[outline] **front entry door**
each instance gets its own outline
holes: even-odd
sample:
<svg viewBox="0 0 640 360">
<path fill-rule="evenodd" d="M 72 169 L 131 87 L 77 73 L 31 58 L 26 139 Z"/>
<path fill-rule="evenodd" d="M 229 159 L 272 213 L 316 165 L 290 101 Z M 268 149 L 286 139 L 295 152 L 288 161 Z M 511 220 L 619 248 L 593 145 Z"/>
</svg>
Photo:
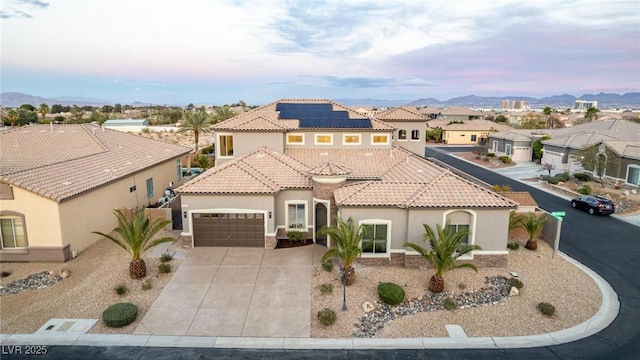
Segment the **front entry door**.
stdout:
<svg viewBox="0 0 640 360">
<path fill-rule="evenodd" d="M 317 203 L 315 206 L 315 224 L 316 240 L 316 244 L 321 245 L 327 248 L 327 234 L 318 235 L 318 231 L 323 227 L 327 225 L 327 208 L 325 204 L 321 203 Z"/>
</svg>

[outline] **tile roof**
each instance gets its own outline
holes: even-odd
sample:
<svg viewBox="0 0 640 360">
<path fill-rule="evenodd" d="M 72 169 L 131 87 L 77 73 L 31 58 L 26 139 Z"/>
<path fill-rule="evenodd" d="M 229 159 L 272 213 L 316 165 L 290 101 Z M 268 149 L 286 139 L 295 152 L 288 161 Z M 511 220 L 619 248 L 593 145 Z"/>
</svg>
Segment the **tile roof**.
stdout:
<svg viewBox="0 0 640 360">
<path fill-rule="evenodd" d="M 603 140 L 604 144 L 611 149 L 617 154 L 621 157 L 636 159 L 640 160 L 640 140 Z"/>
<path fill-rule="evenodd" d="M 613 120 L 608 120 L 596 121 L 559 129 L 553 129 L 553 137 L 561 136 L 581 132 L 593 132 L 597 131 L 605 134 L 613 138 L 621 140 L 626 139 L 636 139 L 640 140 L 640 123 L 624 120 L 617 119 Z"/>
<path fill-rule="evenodd" d="M 429 119 L 416 111 L 415 108 L 397 107 L 391 109 L 380 112 L 374 115 L 375 118 L 382 121 L 392 122 L 395 121 L 412 121 L 425 122 Z"/>
<path fill-rule="evenodd" d="M 176 189 L 177 193 L 194 194 L 261 194 L 274 194 L 286 188 L 311 189 L 311 180 L 307 173 L 308 168 L 304 165 L 287 156 L 263 147 L 243 157 L 208 170 L 194 179 Z"/>
<path fill-rule="evenodd" d="M 550 134 L 550 131 L 535 129 L 512 129 L 507 131 L 501 131 L 490 135 L 491 138 L 499 139 L 512 140 L 523 140 L 528 141 Z"/>
<path fill-rule="evenodd" d="M 260 107 L 213 125 L 211 128 L 215 131 L 284 131 L 300 129 L 299 121 L 295 119 L 279 119 L 276 108 L 279 103 L 310 104 L 322 104 L 327 103 L 332 105 L 334 111 L 346 111 L 350 119 L 362 119 L 363 115 L 352 109 L 326 99 L 282 99 Z M 371 128 L 361 128 L 366 131 L 377 130 L 387 130 L 392 131 L 394 127 L 381 121 L 375 119 L 371 119 Z"/>
<path fill-rule="evenodd" d="M 597 131 L 582 131 L 560 136 L 554 136 L 550 139 L 541 142 L 545 145 L 549 145 L 553 146 L 577 149 L 582 149 L 586 146 L 596 144 L 604 140 L 617 140 L 617 139 L 604 133 Z"/>
<path fill-rule="evenodd" d="M 515 202 L 520 206 L 537 206 L 538 205 L 534 198 L 529 194 L 531 193 L 524 191 L 526 192 L 505 192 L 501 193 L 503 196 Z"/>
<path fill-rule="evenodd" d="M 344 176 L 350 174 L 352 170 L 341 165 L 330 161 L 328 161 L 315 167 L 309 170 L 310 175 L 331 176 Z"/>
<path fill-rule="evenodd" d="M 88 124 L 77 125 L 32 125 L 11 129 L 0 133 L 0 181 L 11 184 L 59 202 L 100 187 L 172 159 L 176 159 L 189 153 L 191 149 Z"/>
<path fill-rule="evenodd" d="M 451 120 L 432 120 L 428 121 L 427 126 L 430 128 L 440 128 L 447 131 L 507 131 L 513 129 L 509 126 L 504 124 L 498 123 L 492 121 L 479 119 L 477 120 L 465 120 L 462 124 L 458 123 L 451 123 L 450 125 Z"/>
</svg>

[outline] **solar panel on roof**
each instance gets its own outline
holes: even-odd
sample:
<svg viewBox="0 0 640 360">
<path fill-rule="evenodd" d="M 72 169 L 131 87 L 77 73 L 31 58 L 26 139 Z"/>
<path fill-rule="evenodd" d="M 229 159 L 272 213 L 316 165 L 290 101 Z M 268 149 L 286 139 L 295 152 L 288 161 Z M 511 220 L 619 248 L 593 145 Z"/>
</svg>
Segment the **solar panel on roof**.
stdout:
<svg viewBox="0 0 640 360">
<path fill-rule="evenodd" d="M 278 103 L 276 106 L 276 111 L 279 111 L 279 119 L 298 119 L 300 128 L 371 128 L 371 121 L 367 118 L 362 118 L 350 119 L 347 111 L 342 110 L 334 112 L 332 104 L 327 103 L 313 104 L 287 103 Z"/>
</svg>

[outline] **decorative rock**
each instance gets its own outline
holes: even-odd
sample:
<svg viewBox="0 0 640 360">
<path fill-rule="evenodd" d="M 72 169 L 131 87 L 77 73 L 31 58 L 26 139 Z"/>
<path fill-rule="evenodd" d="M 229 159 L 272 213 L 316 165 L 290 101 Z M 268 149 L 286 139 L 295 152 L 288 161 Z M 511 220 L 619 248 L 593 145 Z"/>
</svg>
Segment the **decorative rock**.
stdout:
<svg viewBox="0 0 640 360">
<path fill-rule="evenodd" d="M 519 294 L 519 290 L 515 287 L 511 287 L 509 294 L 510 298 L 512 296 L 518 296 Z"/>
<path fill-rule="evenodd" d="M 375 309 L 374 305 L 370 302 L 364 302 L 362 305 L 363 311 L 366 313 L 368 313 Z"/>
<path fill-rule="evenodd" d="M 63 279 L 65 279 L 69 277 L 70 275 L 70 270 L 66 269 L 61 269 L 60 273 L 60 277 Z"/>
<path fill-rule="evenodd" d="M 43 272 L 32 274 L 24 279 L 18 279 L 11 282 L 0 288 L 0 296 L 11 294 L 17 294 L 24 291 L 34 290 L 47 287 L 53 285 L 63 278 L 59 275 L 53 275 L 53 272 L 49 271 L 43 271 Z"/>
</svg>

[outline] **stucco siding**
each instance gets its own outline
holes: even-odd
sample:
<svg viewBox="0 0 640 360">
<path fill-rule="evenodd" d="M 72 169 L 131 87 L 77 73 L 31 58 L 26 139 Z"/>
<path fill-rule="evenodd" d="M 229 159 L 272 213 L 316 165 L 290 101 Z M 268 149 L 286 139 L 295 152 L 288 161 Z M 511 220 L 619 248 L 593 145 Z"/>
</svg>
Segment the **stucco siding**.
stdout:
<svg viewBox="0 0 640 360">
<path fill-rule="evenodd" d="M 298 134 L 304 134 L 304 144 L 287 144 L 286 148 L 316 148 L 320 149 L 324 148 L 337 149 L 380 148 L 390 148 L 392 144 L 392 131 L 362 131 L 359 129 L 340 131 L 332 131 L 328 129 L 326 131 L 322 130 L 310 131 L 292 131 L 289 133 Z M 385 145 L 372 144 L 372 134 L 388 135 L 389 139 L 389 143 Z M 348 144 L 344 142 L 344 135 L 360 135 L 360 144 Z M 316 135 L 330 135 L 332 140 L 331 143 L 323 144 L 316 143 Z M 285 142 L 286 138 L 287 134 L 285 134 Z"/>
<path fill-rule="evenodd" d="M 396 127 L 393 136 L 393 145 L 399 146 L 420 156 L 424 156 L 426 131 L 427 129 L 426 120 L 422 122 L 418 122 L 414 121 L 410 122 L 395 121 L 390 124 Z M 406 130 L 406 138 L 402 141 L 398 135 L 400 130 Z M 418 130 L 418 139 L 412 139 L 412 131 Z"/>
<path fill-rule="evenodd" d="M 220 132 L 216 134 L 216 142 L 219 135 L 233 135 L 233 156 L 228 157 L 219 155 L 219 151 L 216 151 L 216 165 L 221 165 L 227 162 L 232 161 L 259 149 L 264 146 L 268 147 L 274 151 L 281 153 L 284 151 L 284 141 L 283 134 L 280 132 L 226 132 Z"/>
<path fill-rule="evenodd" d="M 305 203 L 306 207 L 306 220 L 307 230 L 313 230 L 314 221 L 313 216 L 313 194 L 312 190 L 286 190 L 278 193 L 275 198 L 276 210 L 274 215 L 276 228 L 279 227 L 286 229 L 287 221 L 287 206 L 289 202 L 294 203 Z"/>
<path fill-rule="evenodd" d="M 341 217 L 345 220 L 351 217 L 357 226 L 361 220 L 384 220 L 391 221 L 391 236 L 390 249 L 405 249 L 401 246 L 406 242 L 407 234 L 407 212 L 405 209 L 391 208 L 363 208 L 350 207 L 341 209 Z"/>
</svg>

